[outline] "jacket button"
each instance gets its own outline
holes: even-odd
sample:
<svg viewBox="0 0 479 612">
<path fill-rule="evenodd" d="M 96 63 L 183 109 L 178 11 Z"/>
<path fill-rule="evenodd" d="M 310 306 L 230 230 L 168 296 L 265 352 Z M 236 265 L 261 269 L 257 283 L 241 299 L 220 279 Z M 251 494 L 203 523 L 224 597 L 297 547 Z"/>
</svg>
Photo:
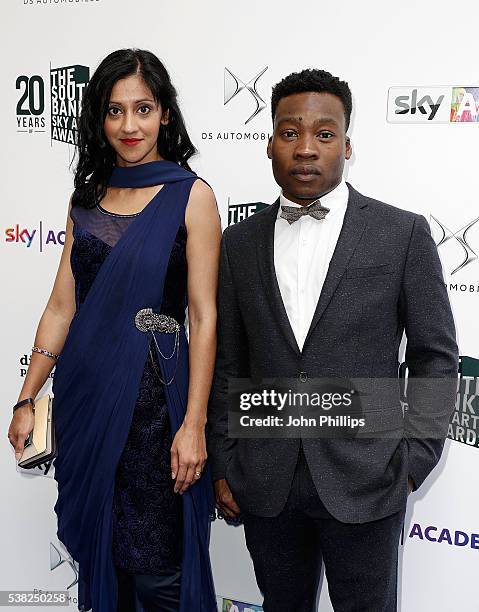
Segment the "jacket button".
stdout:
<svg viewBox="0 0 479 612">
<path fill-rule="evenodd" d="M 306 372 L 302 371 L 299 375 L 299 378 L 301 382 L 306 382 L 308 378 L 308 376 Z"/>
</svg>

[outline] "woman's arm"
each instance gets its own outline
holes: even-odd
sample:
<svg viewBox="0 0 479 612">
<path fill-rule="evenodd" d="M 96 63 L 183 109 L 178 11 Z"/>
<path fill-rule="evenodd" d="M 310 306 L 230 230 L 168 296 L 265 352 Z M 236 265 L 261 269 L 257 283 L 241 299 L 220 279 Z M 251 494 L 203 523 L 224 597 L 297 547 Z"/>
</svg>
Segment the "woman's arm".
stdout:
<svg viewBox="0 0 479 612">
<path fill-rule="evenodd" d="M 221 224 L 215 198 L 211 188 L 198 179 L 192 187 L 185 217 L 188 237 L 186 249 L 188 272 L 187 286 L 188 292 L 189 352 L 189 384 L 187 409 L 184 421 L 176 436 L 171 449 L 172 459 L 172 478 L 176 478 L 175 491 L 183 493 L 195 479 L 195 472 L 202 472 L 206 458 L 205 428 L 207 407 L 214 368 L 216 349 L 216 299 L 221 231 Z"/>
<path fill-rule="evenodd" d="M 68 214 L 65 241 L 58 270 L 51 295 L 39 323 L 34 341 L 34 345 L 55 354 L 61 353 L 75 309 L 74 281 L 70 265 L 70 254 L 73 241 L 72 222 Z M 28 398 L 34 399 L 45 383 L 55 364 L 53 359 L 38 353 L 32 353 L 31 361 L 19 396 L 18 401 Z M 11 422 L 8 435 L 11 443 L 15 448 L 15 454 L 18 461 L 22 457 L 24 441 L 33 428 L 34 420 L 30 404 L 16 410 Z"/>
</svg>

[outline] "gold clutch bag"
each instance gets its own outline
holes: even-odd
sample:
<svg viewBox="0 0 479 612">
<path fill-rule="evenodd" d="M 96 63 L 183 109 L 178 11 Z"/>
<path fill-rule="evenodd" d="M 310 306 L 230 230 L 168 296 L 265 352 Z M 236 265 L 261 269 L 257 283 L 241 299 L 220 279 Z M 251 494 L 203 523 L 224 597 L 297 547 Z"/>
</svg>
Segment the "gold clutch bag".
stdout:
<svg viewBox="0 0 479 612">
<path fill-rule="evenodd" d="M 53 403 L 51 395 L 46 395 L 35 401 L 34 427 L 29 437 L 26 441 L 22 457 L 18 464 L 22 469 L 28 469 L 36 467 L 53 459 L 56 453 L 56 445 L 52 406 Z"/>
</svg>

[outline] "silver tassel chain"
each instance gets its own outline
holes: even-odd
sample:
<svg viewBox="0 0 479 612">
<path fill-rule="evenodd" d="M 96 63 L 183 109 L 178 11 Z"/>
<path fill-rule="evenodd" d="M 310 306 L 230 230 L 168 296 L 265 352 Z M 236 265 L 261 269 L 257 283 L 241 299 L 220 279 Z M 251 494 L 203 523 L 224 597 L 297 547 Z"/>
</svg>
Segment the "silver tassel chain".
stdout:
<svg viewBox="0 0 479 612">
<path fill-rule="evenodd" d="M 163 385 L 168 386 L 173 382 L 178 367 L 179 357 L 179 332 L 177 331 L 175 335 L 175 341 L 173 350 L 170 356 L 165 356 L 162 352 L 158 344 L 155 336 L 153 332 L 151 332 L 156 348 L 159 353 L 163 359 L 168 360 L 172 359 L 176 352 L 176 362 L 174 371 L 172 376 L 170 380 L 166 382 L 162 379 L 154 361 L 152 350 L 150 344 L 150 356 L 153 368 L 158 378 Z"/>
</svg>

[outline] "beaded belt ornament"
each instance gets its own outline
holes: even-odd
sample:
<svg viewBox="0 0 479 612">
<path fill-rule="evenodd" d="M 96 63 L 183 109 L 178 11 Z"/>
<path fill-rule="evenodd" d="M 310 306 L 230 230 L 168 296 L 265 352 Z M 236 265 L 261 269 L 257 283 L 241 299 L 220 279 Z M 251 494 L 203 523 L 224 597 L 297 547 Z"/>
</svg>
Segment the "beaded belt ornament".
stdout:
<svg viewBox="0 0 479 612">
<path fill-rule="evenodd" d="M 151 349 L 149 349 L 152 365 L 160 381 L 167 386 L 173 382 L 177 369 L 179 357 L 179 342 L 180 324 L 172 317 L 156 313 L 150 308 L 139 310 L 135 317 L 135 325 L 139 331 L 146 333 L 150 332 L 156 347 L 158 353 L 163 359 L 168 360 L 172 359 L 176 353 L 176 360 L 175 369 L 170 380 L 166 382 L 162 379 L 156 367 Z M 157 342 L 154 332 L 159 332 L 164 333 L 175 334 L 174 348 L 171 355 L 167 356 L 163 354 Z"/>
</svg>

